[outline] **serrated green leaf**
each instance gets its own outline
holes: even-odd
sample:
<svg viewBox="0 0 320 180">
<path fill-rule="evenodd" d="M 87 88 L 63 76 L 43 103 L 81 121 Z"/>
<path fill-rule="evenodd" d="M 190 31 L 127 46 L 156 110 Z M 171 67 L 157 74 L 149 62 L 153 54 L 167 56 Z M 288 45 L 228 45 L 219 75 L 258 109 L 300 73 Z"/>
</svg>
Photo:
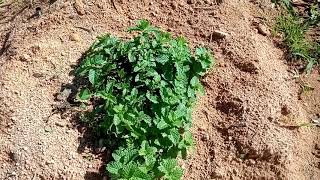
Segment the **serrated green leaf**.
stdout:
<svg viewBox="0 0 320 180">
<path fill-rule="evenodd" d="M 177 161 L 174 159 L 164 159 L 160 162 L 160 166 L 158 168 L 163 174 L 164 172 L 164 178 L 172 180 L 180 180 L 183 174 L 183 173 L 182 169 L 178 167 Z"/>
<path fill-rule="evenodd" d="M 157 150 L 157 148 L 155 147 L 151 147 L 147 141 L 145 140 L 144 140 L 141 145 L 141 147 L 139 151 L 139 155 L 142 156 L 154 156 Z"/>
<path fill-rule="evenodd" d="M 160 130 L 167 128 L 169 125 L 162 119 L 163 120 L 159 120 L 161 121 L 157 124 L 157 128 Z"/>
<path fill-rule="evenodd" d="M 90 99 L 92 95 L 88 89 L 86 87 L 85 89 L 81 89 L 77 97 L 78 100 L 82 101 L 86 101 Z"/>
<path fill-rule="evenodd" d="M 121 122 L 121 120 L 117 114 L 115 114 L 113 118 L 113 122 L 115 126 L 116 124 L 116 126 L 120 124 Z"/>
<path fill-rule="evenodd" d="M 94 69 L 90 69 L 89 72 L 89 76 L 88 77 L 91 84 L 94 85 L 96 84 L 96 71 Z"/>
<path fill-rule="evenodd" d="M 198 86 L 199 82 L 199 81 L 198 77 L 194 76 L 190 81 L 190 84 L 193 88 L 194 87 Z"/>
<path fill-rule="evenodd" d="M 102 91 L 98 92 L 94 95 L 97 97 L 99 97 L 109 101 L 109 102 L 116 103 L 116 97 L 109 93 L 103 92 L 105 91 Z"/>
<path fill-rule="evenodd" d="M 168 137 L 173 144 L 176 145 L 180 142 L 180 134 L 178 130 L 179 129 L 171 129 L 169 133 Z"/>
<path fill-rule="evenodd" d="M 115 161 L 113 162 L 112 162 L 107 165 L 107 168 L 106 168 L 109 173 L 117 175 L 122 168 L 123 166 L 120 162 L 116 161 Z"/>
<path fill-rule="evenodd" d="M 157 97 L 153 95 L 148 91 L 147 90 L 146 96 L 150 101 L 154 103 L 158 103 Z"/>
</svg>

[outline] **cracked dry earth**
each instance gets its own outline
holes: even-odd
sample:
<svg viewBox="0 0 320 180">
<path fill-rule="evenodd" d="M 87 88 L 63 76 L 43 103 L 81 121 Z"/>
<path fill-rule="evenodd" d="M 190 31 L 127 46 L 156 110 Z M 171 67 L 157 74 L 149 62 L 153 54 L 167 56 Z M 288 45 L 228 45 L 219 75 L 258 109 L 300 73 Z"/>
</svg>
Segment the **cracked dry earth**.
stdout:
<svg viewBox="0 0 320 180">
<path fill-rule="evenodd" d="M 65 96 L 74 90 L 66 88 L 73 80 L 72 72 L 82 55 L 94 41 L 96 37 L 104 33 L 111 33 L 119 37 L 128 38 L 126 28 L 139 19 L 148 19 L 155 25 L 176 35 L 184 35 L 192 45 L 202 44 L 212 49 L 215 53 L 217 64 L 202 80 L 206 88 L 206 94 L 200 98 L 193 114 L 193 132 L 196 144 L 195 148 L 186 161 L 182 163 L 185 173 L 184 179 L 297 179 L 301 180 L 320 179 L 320 153 L 319 126 L 298 127 L 302 124 L 311 122 L 319 117 L 320 110 L 319 101 L 320 83 L 317 79 L 319 74 L 316 68 L 311 76 L 305 79 L 315 89 L 311 92 L 301 94 L 299 85 L 293 77 L 290 68 L 286 65 L 283 51 L 276 46 L 272 37 L 266 31 L 270 30 L 268 18 L 272 19 L 277 11 L 268 0 L 258 1 L 253 0 L 203 1 L 194 0 L 162 1 L 133 1 L 63 0 L 49 1 L 33 1 L 32 6 L 23 1 L 5 1 L 6 6 L 0 6 L 0 122 L 0 179 L 108 179 L 103 172 L 104 158 L 109 152 L 96 152 L 100 147 L 98 140 L 86 139 L 85 133 L 69 115 L 56 113 L 57 107 L 68 110 L 68 103 Z M 37 7 L 42 8 L 42 15 L 38 17 L 33 15 Z M 217 35 L 216 30 L 227 34 Z M 261 25 L 266 29 L 262 32 Z"/>
</svg>

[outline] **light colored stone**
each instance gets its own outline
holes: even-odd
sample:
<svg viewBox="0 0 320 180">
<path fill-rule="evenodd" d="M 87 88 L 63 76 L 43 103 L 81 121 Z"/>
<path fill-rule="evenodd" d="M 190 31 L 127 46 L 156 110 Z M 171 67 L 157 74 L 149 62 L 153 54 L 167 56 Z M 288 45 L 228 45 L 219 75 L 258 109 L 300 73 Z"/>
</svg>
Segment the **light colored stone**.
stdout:
<svg viewBox="0 0 320 180">
<path fill-rule="evenodd" d="M 71 94 L 72 90 L 70 89 L 66 89 L 68 88 L 65 89 L 60 93 L 57 95 L 56 99 L 60 101 L 66 101 L 70 94 Z"/>
<path fill-rule="evenodd" d="M 46 164 L 49 165 L 50 164 L 54 164 L 56 162 L 53 160 L 50 160 L 46 161 Z"/>
<path fill-rule="evenodd" d="M 260 23 L 257 28 L 259 33 L 265 36 L 270 36 L 271 34 L 268 28 L 264 25 Z"/>
<path fill-rule="evenodd" d="M 75 33 L 73 34 L 71 34 L 69 38 L 70 38 L 71 41 L 75 41 L 79 42 L 81 39 L 79 35 Z"/>
<path fill-rule="evenodd" d="M 57 121 L 56 123 L 55 121 L 55 125 L 60 126 L 58 127 L 63 127 L 67 125 L 63 122 L 61 122 Z"/>
<path fill-rule="evenodd" d="M 212 34 L 213 37 L 215 38 L 222 39 L 227 37 L 228 35 L 228 34 L 219 30 L 214 30 Z"/>
</svg>

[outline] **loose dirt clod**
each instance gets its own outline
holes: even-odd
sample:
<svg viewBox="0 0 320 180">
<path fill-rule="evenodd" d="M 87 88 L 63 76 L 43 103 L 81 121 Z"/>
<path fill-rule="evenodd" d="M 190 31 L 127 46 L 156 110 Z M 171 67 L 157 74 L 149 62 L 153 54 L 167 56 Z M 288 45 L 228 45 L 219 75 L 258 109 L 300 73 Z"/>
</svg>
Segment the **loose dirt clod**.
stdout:
<svg viewBox="0 0 320 180">
<path fill-rule="evenodd" d="M 86 13 L 84 8 L 84 4 L 82 0 L 75 0 L 74 6 L 76 10 L 79 15 L 85 15 Z"/>
<path fill-rule="evenodd" d="M 79 35 L 75 33 L 74 33 L 70 35 L 70 40 L 73 41 L 79 42 L 81 39 Z"/>
</svg>

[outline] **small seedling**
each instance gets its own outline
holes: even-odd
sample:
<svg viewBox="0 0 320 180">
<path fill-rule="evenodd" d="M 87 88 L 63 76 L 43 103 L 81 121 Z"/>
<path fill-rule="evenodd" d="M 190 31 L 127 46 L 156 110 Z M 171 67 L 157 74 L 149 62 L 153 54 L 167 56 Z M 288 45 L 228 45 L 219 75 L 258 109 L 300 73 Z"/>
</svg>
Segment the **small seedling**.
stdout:
<svg viewBox="0 0 320 180">
<path fill-rule="evenodd" d="M 308 84 L 307 83 L 303 83 L 301 86 L 302 90 L 303 93 L 307 93 L 314 90 L 314 88 Z"/>
</svg>

